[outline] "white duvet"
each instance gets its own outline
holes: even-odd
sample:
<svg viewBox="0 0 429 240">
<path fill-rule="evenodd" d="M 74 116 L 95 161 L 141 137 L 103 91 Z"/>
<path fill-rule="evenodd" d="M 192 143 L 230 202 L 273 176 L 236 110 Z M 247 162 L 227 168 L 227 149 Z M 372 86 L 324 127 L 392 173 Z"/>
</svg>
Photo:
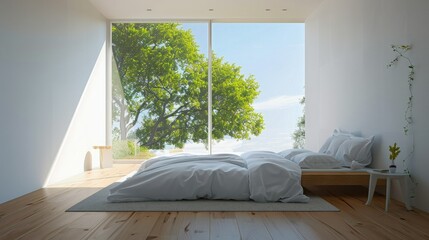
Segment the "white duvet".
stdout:
<svg viewBox="0 0 429 240">
<path fill-rule="evenodd" d="M 232 154 L 194 155 L 182 155 L 154 158 L 144 162 L 136 174 L 121 183 L 110 190 L 110 194 L 107 199 L 111 202 L 150 201 L 165 200 L 219 199 L 247 200 L 251 199 L 258 202 L 306 202 L 310 199 L 303 194 L 301 183 L 301 169 L 297 164 L 285 159 L 276 153 L 270 152 L 255 151 L 245 153 L 240 156 Z"/>
</svg>

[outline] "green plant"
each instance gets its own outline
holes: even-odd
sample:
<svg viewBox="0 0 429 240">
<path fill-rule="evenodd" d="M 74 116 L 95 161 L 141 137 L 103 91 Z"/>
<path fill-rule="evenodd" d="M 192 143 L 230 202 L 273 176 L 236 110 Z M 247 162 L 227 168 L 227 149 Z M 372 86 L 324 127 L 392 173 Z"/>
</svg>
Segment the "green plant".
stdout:
<svg viewBox="0 0 429 240">
<path fill-rule="evenodd" d="M 136 141 L 128 140 L 114 140 L 112 146 L 112 150 L 113 158 L 116 159 L 138 159 L 143 160 L 151 158 L 155 156 L 155 154 L 151 153 L 149 149 L 147 147 L 143 146 L 139 146 L 134 142 Z"/>
<path fill-rule="evenodd" d="M 390 154 L 389 158 L 392 162 L 393 165 L 394 161 L 397 157 L 401 151 L 400 152 L 400 147 L 396 145 L 398 144 L 395 141 L 394 145 L 389 145 L 389 150 Z"/>
<path fill-rule="evenodd" d="M 388 63 L 387 67 L 390 68 L 398 63 L 400 59 L 404 59 L 408 64 L 408 70 L 409 70 L 407 79 L 409 95 L 407 101 L 407 106 L 404 115 L 404 124 L 403 129 L 404 135 L 408 135 L 411 132 L 410 140 L 411 144 L 410 143 L 411 149 L 406 158 L 403 159 L 404 172 L 410 177 L 411 182 L 415 185 L 417 185 L 417 183 L 411 175 L 411 173 L 407 165 L 407 162 L 412 160 L 414 156 L 415 147 L 414 142 L 414 137 L 412 129 L 413 125 L 413 103 L 414 99 L 413 90 L 413 85 L 415 77 L 415 67 L 412 62 L 410 58 L 405 54 L 412 49 L 411 45 L 391 45 L 392 50 L 395 54 L 395 58 Z"/>
<path fill-rule="evenodd" d="M 112 148 L 113 159 L 120 159 L 129 158 L 129 156 L 134 156 L 136 152 L 136 150 L 135 145 L 133 141 L 125 140 L 116 140 L 118 141 L 113 141 Z"/>
<path fill-rule="evenodd" d="M 386 66 L 389 68 L 396 64 L 401 58 L 405 59 L 408 63 L 409 72 L 408 77 L 408 81 L 409 95 L 407 103 L 407 107 L 405 111 L 404 116 L 405 124 L 403 128 L 404 134 L 407 135 L 413 122 L 413 114 L 412 116 L 413 102 L 414 97 L 413 94 L 413 83 L 415 75 L 415 68 L 411 61 L 410 57 L 405 56 L 405 53 L 410 50 L 411 50 L 411 46 L 409 45 L 391 45 L 392 50 L 393 50 L 396 55 L 395 58 Z"/>
<path fill-rule="evenodd" d="M 292 139 L 294 140 L 293 147 L 294 148 L 303 148 L 305 143 L 305 111 L 303 108 L 303 114 L 300 118 L 299 116 L 297 124 L 298 129 L 295 130 L 292 135 Z M 299 103 L 304 106 L 305 104 L 305 97 L 303 97 L 300 101 Z"/>
</svg>

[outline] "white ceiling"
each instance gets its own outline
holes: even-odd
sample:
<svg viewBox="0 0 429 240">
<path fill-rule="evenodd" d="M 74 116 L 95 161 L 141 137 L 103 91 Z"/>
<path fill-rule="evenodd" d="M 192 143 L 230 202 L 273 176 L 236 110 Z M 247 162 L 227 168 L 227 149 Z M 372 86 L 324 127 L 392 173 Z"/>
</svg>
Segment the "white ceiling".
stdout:
<svg viewBox="0 0 429 240">
<path fill-rule="evenodd" d="M 165 20 L 169 19 L 176 20 L 208 20 L 208 19 L 220 21 L 248 21 L 263 22 L 267 21 L 280 22 L 303 22 L 311 13 L 323 0 L 90 0 L 97 9 L 107 18 L 111 20 Z"/>
</svg>

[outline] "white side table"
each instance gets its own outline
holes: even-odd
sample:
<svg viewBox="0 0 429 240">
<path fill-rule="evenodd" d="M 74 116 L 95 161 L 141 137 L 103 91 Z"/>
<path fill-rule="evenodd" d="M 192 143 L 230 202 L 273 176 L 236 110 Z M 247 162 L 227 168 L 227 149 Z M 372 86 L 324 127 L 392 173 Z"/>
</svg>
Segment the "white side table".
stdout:
<svg viewBox="0 0 429 240">
<path fill-rule="evenodd" d="M 378 178 L 385 179 L 386 179 L 386 196 L 385 211 L 388 211 L 390 200 L 391 180 L 394 179 L 398 180 L 400 183 L 401 190 L 404 200 L 405 205 L 407 210 L 412 210 L 410 202 L 410 200 L 407 181 L 408 175 L 404 173 L 396 173 L 382 172 L 379 170 L 369 170 L 368 173 L 370 174 L 370 178 L 368 194 L 368 199 L 366 203 L 366 205 L 370 205 L 371 204 L 375 189 L 377 182 Z"/>
</svg>

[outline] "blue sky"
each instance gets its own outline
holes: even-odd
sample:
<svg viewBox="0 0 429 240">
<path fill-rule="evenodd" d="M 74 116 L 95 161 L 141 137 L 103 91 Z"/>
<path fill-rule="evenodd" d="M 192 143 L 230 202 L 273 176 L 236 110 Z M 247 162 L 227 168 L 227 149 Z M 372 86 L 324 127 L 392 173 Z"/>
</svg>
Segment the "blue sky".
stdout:
<svg viewBox="0 0 429 240">
<path fill-rule="evenodd" d="M 214 144 L 213 152 L 263 150 L 279 151 L 292 147 L 291 133 L 295 130 L 298 117 L 302 115 L 302 108 L 297 101 L 305 94 L 304 85 L 305 61 L 304 57 L 305 35 L 305 24 L 277 23 L 213 23 L 212 31 L 213 39 L 213 49 L 217 56 L 222 56 L 227 61 L 242 67 L 242 73 L 246 75 L 254 75 L 260 86 L 260 95 L 254 104 L 256 111 L 263 114 L 265 122 L 265 129 L 261 135 L 249 141 L 238 141 L 231 139 Z M 202 53 L 207 54 L 208 43 L 207 23 L 187 23 L 182 26 L 186 29 L 190 29 L 193 33 Z M 187 145 L 184 150 L 197 151 L 202 146 L 191 146 Z"/>
</svg>

